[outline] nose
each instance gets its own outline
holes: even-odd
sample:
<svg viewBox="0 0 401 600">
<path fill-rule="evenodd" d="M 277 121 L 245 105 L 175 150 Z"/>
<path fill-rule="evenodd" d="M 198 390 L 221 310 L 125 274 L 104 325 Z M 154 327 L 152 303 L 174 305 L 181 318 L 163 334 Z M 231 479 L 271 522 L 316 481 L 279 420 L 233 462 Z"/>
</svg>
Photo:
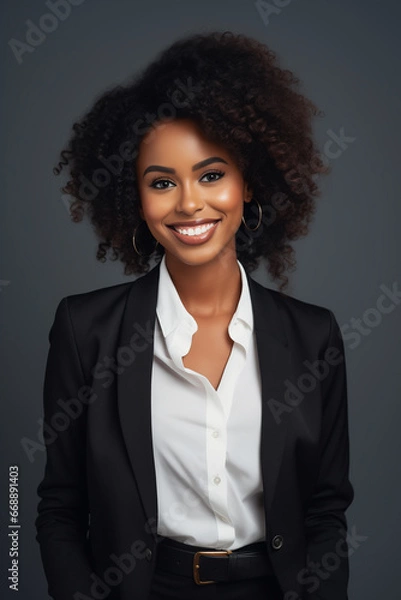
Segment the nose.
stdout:
<svg viewBox="0 0 401 600">
<path fill-rule="evenodd" d="M 182 213 L 188 214 L 192 214 L 198 210 L 202 209 L 205 203 L 201 196 L 200 192 L 190 185 L 179 187 L 176 208 L 177 212 Z"/>
</svg>

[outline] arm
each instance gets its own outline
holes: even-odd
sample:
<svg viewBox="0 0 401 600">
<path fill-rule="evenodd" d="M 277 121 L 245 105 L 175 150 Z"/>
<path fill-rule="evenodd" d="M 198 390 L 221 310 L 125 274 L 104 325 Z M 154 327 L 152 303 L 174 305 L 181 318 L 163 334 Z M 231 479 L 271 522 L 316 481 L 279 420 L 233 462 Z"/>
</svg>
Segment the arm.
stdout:
<svg viewBox="0 0 401 600">
<path fill-rule="evenodd" d="M 305 519 L 305 527 L 307 542 L 307 557 L 310 574 L 305 581 L 308 600 L 348 600 L 347 590 L 349 575 L 348 548 L 346 539 L 347 531 L 346 510 L 353 500 L 354 491 L 349 479 L 349 446 L 346 367 L 344 347 L 340 329 L 333 314 L 330 310 L 330 331 L 325 355 L 329 369 L 326 377 L 322 382 L 322 396 L 323 402 L 322 425 L 320 441 L 320 468 L 314 492 L 309 501 Z"/>
<path fill-rule="evenodd" d="M 69 416 L 59 403 L 61 398 L 64 403 L 72 398 L 77 399 L 78 392 L 82 393 L 84 378 L 74 338 L 69 312 L 67 299 L 63 298 L 58 305 L 54 321 L 49 334 L 50 347 L 47 360 L 44 384 L 44 435 L 46 447 L 46 463 L 44 476 L 37 489 L 40 500 L 35 525 L 37 532 L 36 539 L 40 545 L 41 557 L 48 585 L 48 594 L 56 600 L 78 600 L 79 595 L 74 595 L 77 591 L 90 596 L 90 586 L 94 581 L 89 577 L 92 570 L 87 554 L 86 537 L 88 521 L 88 505 L 86 491 L 85 454 L 86 406 L 81 403 L 81 414 L 74 418 Z M 56 412 L 63 416 L 58 419 L 53 419 Z"/>
</svg>

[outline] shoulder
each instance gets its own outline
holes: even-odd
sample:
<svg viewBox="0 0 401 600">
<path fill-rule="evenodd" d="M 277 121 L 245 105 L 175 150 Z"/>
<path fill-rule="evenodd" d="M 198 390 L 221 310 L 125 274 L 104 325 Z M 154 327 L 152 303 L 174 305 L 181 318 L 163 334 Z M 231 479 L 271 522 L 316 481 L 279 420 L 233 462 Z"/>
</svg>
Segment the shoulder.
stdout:
<svg viewBox="0 0 401 600">
<path fill-rule="evenodd" d="M 268 287 L 258 282 L 250 276 L 249 277 L 251 286 L 256 293 L 266 299 L 269 296 L 281 313 L 296 318 L 316 319 L 327 318 L 332 311 L 329 307 L 309 302 Z"/>
<path fill-rule="evenodd" d="M 304 341 L 313 339 L 317 342 L 324 344 L 329 339 L 334 336 L 340 336 L 340 329 L 334 313 L 329 307 L 305 301 L 301 299 L 270 288 L 265 286 L 251 278 L 251 286 L 254 292 L 255 296 L 259 298 L 259 303 L 266 307 L 274 308 L 278 318 L 288 340 L 293 340 L 294 337 Z"/>
<path fill-rule="evenodd" d="M 113 309 L 123 308 L 127 296 L 134 282 L 131 281 L 110 286 L 99 288 L 85 292 L 68 295 L 61 300 L 60 304 L 64 302 L 68 308 L 69 312 L 77 318 L 89 317 L 93 318 L 97 315 L 101 315 L 105 313 L 110 313 Z"/>
<path fill-rule="evenodd" d="M 56 320 L 58 314 L 66 315 L 72 326 L 83 335 L 97 330 L 99 331 L 117 327 L 123 315 L 129 296 L 137 292 L 140 293 L 143 286 L 143 281 L 149 279 L 147 276 L 151 273 L 149 272 L 130 281 L 75 294 L 71 294 L 62 298 L 59 303 L 56 310 Z"/>
<path fill-rule="evenodd" d="M 321 319 L 326 320 L 332 312 L 329 307 L 309 302 L 293 296 L 270 289 L 269 292 L 273 297 L 275 302 L 281 311 L 295 318 L 320 321 Z"/>
</svg>

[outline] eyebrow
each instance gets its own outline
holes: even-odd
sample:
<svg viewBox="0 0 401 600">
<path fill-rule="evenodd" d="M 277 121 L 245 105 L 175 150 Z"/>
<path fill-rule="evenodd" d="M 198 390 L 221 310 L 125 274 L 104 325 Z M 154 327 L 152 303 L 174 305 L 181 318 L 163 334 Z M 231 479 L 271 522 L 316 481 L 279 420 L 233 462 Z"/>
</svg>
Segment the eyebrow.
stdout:
<svg viewBox="0 0 401 600">
<path fill-rule="evenodd" d="M 210 157 L 197 163 L 192 167 L 192 171 L 195 171 L 212 163 L 219 162 L 223 163 L 228 164 L 227 161 L 220 157 L 216 156 L 214 157 Z M 162 172 L 168 173 L 175 174 L 175 169 L 158 165 L 151 165 L 145 169 L 144 174 L 143 172 L 143 177 L 149 172 L 157 171 Z"/>
</svg>

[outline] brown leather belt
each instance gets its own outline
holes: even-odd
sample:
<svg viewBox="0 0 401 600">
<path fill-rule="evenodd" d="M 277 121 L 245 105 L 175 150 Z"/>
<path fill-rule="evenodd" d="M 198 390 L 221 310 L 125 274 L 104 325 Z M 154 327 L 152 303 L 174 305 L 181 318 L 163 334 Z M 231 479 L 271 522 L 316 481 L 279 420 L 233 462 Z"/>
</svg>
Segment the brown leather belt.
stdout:
<svg viewBox="0 0 401 600">
<path fill-rule="evenodd" d="M 168 538 L 164 538 L 158 543 L 157 554 L 157 563 L 156 568 L 165 571 L 184 576 L 192 577 L 196 584 L 200 585 L 219 582 L 235 581 L 250 578 L 274 575 L 268 555 L 265 542 L 257 542 L 232 551 L 228 550 L 217 550 L 209 548 L 191 546 Z"/>
</svg>

